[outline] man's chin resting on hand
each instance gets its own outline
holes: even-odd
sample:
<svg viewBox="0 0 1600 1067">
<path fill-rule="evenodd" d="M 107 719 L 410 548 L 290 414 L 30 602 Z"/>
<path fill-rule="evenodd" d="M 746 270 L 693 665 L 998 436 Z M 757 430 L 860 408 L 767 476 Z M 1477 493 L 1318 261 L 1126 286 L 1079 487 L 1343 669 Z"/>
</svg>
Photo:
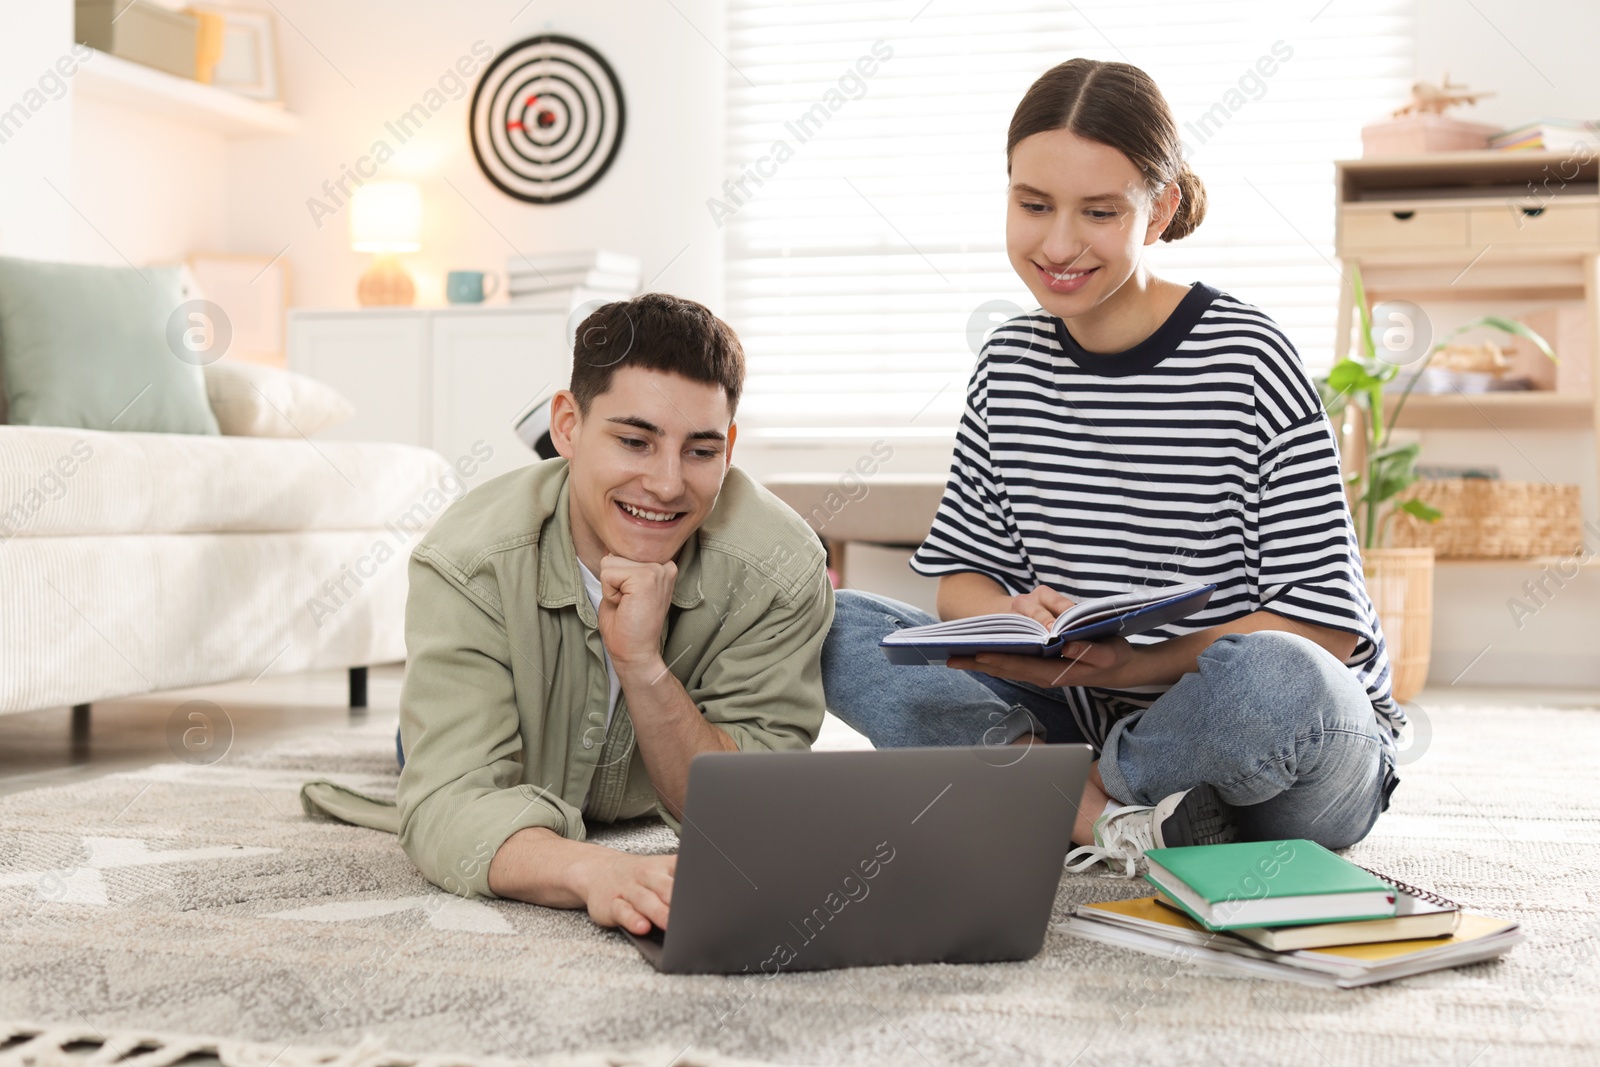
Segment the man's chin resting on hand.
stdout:
<svg viewBox="0 0 1600 1067">
<path fill-rule="evenodd" d="M 406 624 L 409 658 L 401 705 L 402 771 L 398 793 L 401 845 L 426 877 L 448 890 L 586 910 L 596 922 L 642 933 L 668 924 L 676 857 L 630 855 L 583 841 L 586 825 L 657 813 L 676 829 L 682 814 L 690 761 L 701 752 L 804 749 L 815 740 L 825 709 L 818 658 L 834 612 L 821 543 L 798 516 L 731 465 L 745 361 L 733 331 L 698 304 L 656 293 L 599 308 L 577 331 L 572 384 L 552 401 L 551 436 L 561 457 L 493 479 L 450 507 L 412 554 Z"/>
</svg>

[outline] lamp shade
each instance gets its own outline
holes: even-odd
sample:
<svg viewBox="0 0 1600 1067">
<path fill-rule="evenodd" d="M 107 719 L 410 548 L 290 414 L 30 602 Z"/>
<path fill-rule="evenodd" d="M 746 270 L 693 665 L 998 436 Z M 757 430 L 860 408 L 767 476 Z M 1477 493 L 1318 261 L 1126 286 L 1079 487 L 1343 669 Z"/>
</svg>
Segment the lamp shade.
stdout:
<svg viewBox="0 0 1600 1067">
<path fill-rule="evenodd" d="M 350 218 L 352 249 L 361 252 L 389 253 L 414 252 L 420 247 L 422 201 L 419 187 L 410 182 L 387 181 L 367 183 L 356 188 L 352 199 Z"/>
</svg>

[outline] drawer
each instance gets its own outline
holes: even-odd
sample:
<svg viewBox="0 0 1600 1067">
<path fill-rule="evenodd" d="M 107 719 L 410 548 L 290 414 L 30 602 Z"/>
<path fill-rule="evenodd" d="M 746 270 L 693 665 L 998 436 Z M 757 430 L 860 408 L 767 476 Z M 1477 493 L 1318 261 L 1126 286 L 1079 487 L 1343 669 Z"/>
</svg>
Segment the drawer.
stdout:
<svg viewBox="0 0 1600 1067">
<path fill-rule="evenodd" d="M 1592 247 L 1600 242 L 1600 205 L 1552 205 L 1524 208 L 1510 204 L 1497 208 L 1475 208 L 1470 211 L 1469 227 L 1470 243 L 1476 246 L 1492 244 L 1534 246 L 1569 245 Z"/>
<path fill-rule="evenodd" d="M 1341 253 L 1375 251 L 1391 249 L 1420 249 L 1466 248 L 1468 242 L 1468 211 L 1464 208 L 1435 208 L 1395 209 L 1363 206 L 1343 208 L 1340 241 Z"/>
</svg>

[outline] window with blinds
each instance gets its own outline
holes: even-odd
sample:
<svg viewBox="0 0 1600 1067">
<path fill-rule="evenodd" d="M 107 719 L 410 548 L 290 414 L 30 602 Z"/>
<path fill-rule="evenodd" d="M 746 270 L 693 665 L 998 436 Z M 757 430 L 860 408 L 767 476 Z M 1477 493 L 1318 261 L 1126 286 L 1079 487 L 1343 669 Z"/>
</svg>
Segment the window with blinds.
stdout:
<svg viewBox="0 0 1600 1067">
<path fill-rule="evenodd" d="M 1412 63 L 1412 0 L 1211 0 L 840 0 L 728 0 L 728 181 L 705 205 L 727 242 L 728 318 L 745 343 L 751 369 L 740 427 L 753 437 L 947 437 L 959 416 L 965 384 L 985 329 L 1036 303 L 1010 267 L 1004 251 L 1005 137 L 1011 114 L 1029 84 L 1048 67 L 1075 56 L 1130 62 L 1152 75 L 1172 106 L 1193 168 L 1208 189 L 1208 217 L 1190 238 L 1145 248 L 1155 273 L 1181 283 L 1202 280 L 1261 307 L 1281 324 L 1311 367 L 1331 359 L 1339 277 L 1334 252 L 1334 160 L 1360 155 L 1360 126 L 1383 117 L 1409 94 Z"/>
</svg>

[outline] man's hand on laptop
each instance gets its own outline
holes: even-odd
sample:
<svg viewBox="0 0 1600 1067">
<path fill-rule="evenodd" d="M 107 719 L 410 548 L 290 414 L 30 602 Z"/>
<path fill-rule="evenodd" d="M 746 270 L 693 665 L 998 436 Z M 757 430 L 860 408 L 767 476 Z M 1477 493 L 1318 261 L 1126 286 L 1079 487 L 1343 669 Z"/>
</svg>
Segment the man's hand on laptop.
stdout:
<svg viewBox="0 0 1600 1067">
<path fill-rule="evenodd" d="M 500 897 L 560 908 L 584 907 L 595 922 L 603 926 L 620 926 L 639 935 L 647 934 L 652 925 L 666 929 L 677 859 L 676 855 L 634 855 L 593 844 L 568 840 L 543 827 L 530 827 L 512 834 L 494 855 L 489 868 L 489 889 Z"/>
<path fill-rule="evenodd" d="M 652 925 L 663 929 L 667 927 L 677 856 L 636 856 L 593 845 L 595 851 L 585 858 L 583 865 L 587 867 L 585 903 L 590 917 L 600 926 L 619 926 L 638 935 L 647 934 Z"/>
</svg>

